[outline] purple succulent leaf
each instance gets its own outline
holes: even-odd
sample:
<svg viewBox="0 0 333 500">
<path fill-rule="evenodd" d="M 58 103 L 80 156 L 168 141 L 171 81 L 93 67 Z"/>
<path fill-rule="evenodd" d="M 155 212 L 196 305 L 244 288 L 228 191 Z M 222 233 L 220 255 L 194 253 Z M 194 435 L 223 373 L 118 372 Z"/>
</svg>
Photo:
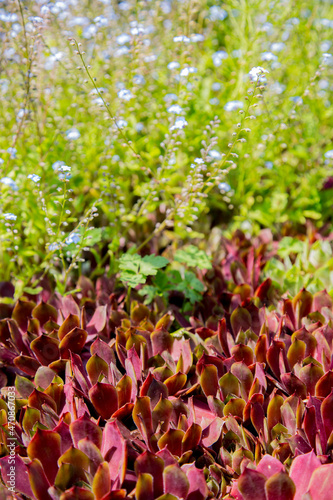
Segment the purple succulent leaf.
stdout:
<svg viewBox="0 0 333 500">
<path fill-rule="evenodd" d="M 224 424 L 224 420 L 222 418 L 216 417 L 215 417 L 213 421 L 205 428 L 203 429 L 202 434 L 202 442 L 204 446 L 208 447 L 215 443 L 219 438 Z"/>
<path fill-rule="evenodd" d="M 196 468 L 194 464 L 185 464 L 180 468 L 185 472 L 190 485 L 186 499 L 187 500 L 204 500 L 208 497 L 209 491 L 206 481 L 205 476 L 202 470 Z"/>
<path fill-rule="evenodd" d="M 71 351 L 70 356 L 71 365 L 74 377 L 75 377 L 79 384 L 84 394 L 87 396 L 88 392 L 92 385 L 87 375 L 86 370 L 83 365 L 81 357 L 77 354 L 76 354 L 72 352 Z"/>
<path fill-rule="evenodd" d="M 70 427 L 62 418 L 59 423 L 56 427 L 54 427 L 53 431 L 58 433 L 61 437 L 61 454 L 65 453 L 72 445 L 73 447 L 73 442 L 72 437 L 70 431 Z"/>
<path fill-rule="evenodd" d="M 153 482 L 154 490 L 154 499 L 163 494 L 164 490 L 163 483 L 163 477 L 164 463 L 163 459 L 154 454 L 149 451 L 144 451 L 136 460 L 134 466 L 137 476 L 144 473 L 151 474 L 154 479 L 154 484 Z"/>
<path fill-rule="evenodd" d="M 116 363 L 115 362 L 115 357 L 114 352 L 110 346 L 99 338 L 97 338 L 92 344 L 90 350 L 91 351 L 91 355 L 97 354 L 98 356 L 109 364 L 112 362 Z"/>
<path fill-rule="evenodd" d="M 190 484 L 185 472 L 180 468 L 178 464 L 171 464 L 173 465 L 166 466 L 163 472 L 163 476 L 164 492 L 169 493 L 178 497 L 179 498 L 186 498 L 190 487 Z"/>
<path fill-rule="evenodd" d="M 256 470 L 246 468 L 239 478 L 237 482 L 237 487 L 239 492 L 242 496 L 242 500 L 252 500 L 255 498 L 258 500 L 266 500 L 265 487 L 266 477 L 261 473 Z"/>
<path fill-rule="evenodd" d="M 16 491 L 21 493 L 31 498 L 36 499 L 32 491 L 29 480 L 28 470 L 27 466 L 21 457 L 16 453 L 14 464 L 6 455 L 0 459 L 1 472 L 2 478 L 9 490 L 10 491 Z M 10 482 L 13 469 L 15 478 L 14 485 Z"/>
<path fill-rule="evenodd" d="M 101 428 L 91 420 L 89 414 L 87 413 L 81 417 L 71 423 L 69 427 L 72 438 L 75 446 L 77 447 L 80 440 L 84 439 L 86 436 L 92 442 L 100 449 L 102 445 L 103 434 Z"/>
<path fill-rule="evenodd" d="M 303 437 L 300 430 L 298 430 L 294 435 L 287 439 L 293 453 L 294 455 L 297 449 L 300 453 L 304 454 L 310 452 L 312 449 L 305 436 Z"/>
<path fill-rule="evenodd" d="M 295 485 L 292 480 L 287 473 L 281 471 L 271 476 L 266 482 L 265 485 L 266 496 L 267 500 L 293 500 L 295 495 L 296 489 Z"/>
<path fill-rule="evenodd" d="M 105 305 L 101 305 L 103 306 L 98 306 L 95 311 L 93 316 L 87 325 L 87 330 L 89 334 L 99 333 L 103 331 L 106 325 L 107 317 L 107 306 Z"/>
<path fill-rule="evenodd" d="M 324 399 L 321 405 L 321 412 L 322 418 L 324 425 L 326 435 L 328 438 L 333 430 L 333 388 L 331 392 L 325 399 Z M 326 445 L 326 439 L 323 445 L 323 443 L 322 442 L 322 446 L 325 451 Z"/>
<path fill-rule="evenodd" d="M 34 380 L 36 387 L 42 387 L 40 388 L 46 389 L 50 384 L 54 378 L 56 374 L 53 370 L 45 366 L 40 366 L 42 367 L 39 367 L 35 375 Z"/>
<path fill-rule="evenodd" d="M 142 379 L 142 361 L 136 351 L 134 346 L 127 351 L 127 356 L 133 367 L 135 376 L 137 381 L 141 381 Z"/>
<path fill-rule="evenodd" d="M 68 295 L 66 296 L 61 298 L 61 303 L 60 307 L 62 313 L 65 318 L 69 315 L 71 314 L 80 317 L 80 309 L 78 305 L 75 301 L 72 295 Z"/>
<path fill-rule="evenodd" d="M 104 429 L 101 450 L 102 455 L 109 464 L 110 474 L 111 479 L 117 486 L 113 485 L 113 490 L 117 487 L 121 487 L 122 483 L 123 483 L 127 466 L 127 448 L 126 441 L 123 437 L 117 425 L 117 421 L 107 422 L 107 423 Z"/>
</svg>

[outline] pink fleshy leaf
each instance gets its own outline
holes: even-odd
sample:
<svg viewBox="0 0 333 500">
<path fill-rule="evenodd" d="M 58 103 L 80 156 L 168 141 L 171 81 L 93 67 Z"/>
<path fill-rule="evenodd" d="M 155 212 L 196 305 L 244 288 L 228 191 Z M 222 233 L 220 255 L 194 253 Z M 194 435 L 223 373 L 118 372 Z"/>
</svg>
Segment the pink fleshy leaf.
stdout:
<svg viewBox="0 0 333 500">
<path fill-rule="evenodd" d="M 261 473 L 255 470 L 248 468 L 246 468 L 239 478 L 237 484 L 238 490 L 241 494 L 244 500 L 253 500 L 254 498 L 257 500 L 266 500 L 265 488 L 266 477 Z"/>
<path fill-rule="evenodd" d="M 87 325 L 87 330 L 89 334 L 94 333 L 98 333 L 102 332 L 105 327 L 107 318 L 106 305 L 101 305 L 103 306 L 98 306 L 95 311 L 93 316 Z"/>
<path fill-rule="evenodd" d="M 333 464 L 325 464 L 315 469 L 311 477 L 309 484 L 308 490 L 311 495 L 313 499 L 328 500 L 332 499 L 333 470 Z"/>
<path fill-rule="evenodd" d="M 284 471 L 284 467 L 282 463 L 277 459 L 268 454 L 263 456 L 263 457 L 260 461 L 256 469 L 259 472 L 263 474 L 268 478 L 269 478 L 274 474 L 279 472 Z"/>
<path fill-rule="evenodd" d="M 219 439 L 224 422 L 223 418 L 215 417 L 215 419 L 203 430 L 202 435 L 202 442 L 204 446 L 209 447 Z"/>
<path fill-rule="evenodd" d="M 166 467 L 163 472 L 163 477 L 164 489 L 165 493 L 169 493 L 176 496 L 180 498 L 186 498 L 190 486 L 189 481 L 184 471 L 180 468 L 178 464 L 173 464 Z"/>
<path fill-rule="evenodd" d="M 3 479 L 8 488 L 12 488 L 11 479 L 11 473 L 14 469 L 15 484 L 12 491 L 19 492 L 31 498 L 35 498 L 31 489 L 29 480 L 28 469 L 22 458 L 18 455 L 15 456 L 14 466 L 7 455 L 0 459 L 1 473 Z"/>
<path fill-rule="evenodd" d="M 116 421 L 107 422 L 107 423 L 104 429 L 101 451 L 102 455 L 109 464 L 110 474 L 111 480 L 115 482 L 112 489 L 120 488 L 124 480 L 127 463 L 127 452 L 126 441 L 123 437 L 119 429 Z"/>
<path fill-rule="evenodd" d="M 186 468 L 186 475 L 188 479 L 190 486 L 187 497 L 187 500 L 205 500 L 207 497 L 209 492 L 203 471 L 196 468 L 194 464 L 191 464 L 190 467 Z"/>
<path fill-rule="evenodd" d="M 312 474 L 317 468 L 321 466 L 320 460 L 318 459 L 313 451 L 302 455 L 297 456 L 293 461 L 291 466 L 289 475 L 294 482 L 296 487 L 296 494 L 293 500 L 302 500 L 302 496 L 306 493 Z"/>
</svg>

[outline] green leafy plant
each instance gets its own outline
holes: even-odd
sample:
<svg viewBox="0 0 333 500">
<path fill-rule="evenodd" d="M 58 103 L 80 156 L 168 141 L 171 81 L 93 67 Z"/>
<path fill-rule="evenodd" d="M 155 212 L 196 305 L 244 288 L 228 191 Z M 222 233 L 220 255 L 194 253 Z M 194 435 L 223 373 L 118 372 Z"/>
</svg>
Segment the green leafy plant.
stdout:
<svg viewBox="0 0 333 500">
<path fill-rule="evenodd" d="M 170 262 L 165 258 L 160 256 L 150 255 L 143 257 L 137 254 L 132 254 L 126 253 L 121 256 L 119 260 L 119 267 L 121 271 L 120 276 L 120 280 L 125 283 L 130 287 L 134 287 L 138 285 L 146 282 L 148 276 L 153 276 L 157 274 L 158 270 L 166 266 Z"/>
<path fill-rule="evenodd" d="M 303 288 L 307 288 L 311 293 L 315 293 L 325 288 L 331 295 L 333 291 L 333 255 L 332 246 L 330 242 L 326 240 L 317 240 L 311 245 L 308 240 L 303 241 L 292 237 L 284 237 L 279 244 L 277 252 L 280 259 L 273 258 L 268 261 L 264 269 L 264 275 L 271 278 L 277 287 L 282 291 L 288 291 L 291 295 L 295 295 Z"/>
</svg>

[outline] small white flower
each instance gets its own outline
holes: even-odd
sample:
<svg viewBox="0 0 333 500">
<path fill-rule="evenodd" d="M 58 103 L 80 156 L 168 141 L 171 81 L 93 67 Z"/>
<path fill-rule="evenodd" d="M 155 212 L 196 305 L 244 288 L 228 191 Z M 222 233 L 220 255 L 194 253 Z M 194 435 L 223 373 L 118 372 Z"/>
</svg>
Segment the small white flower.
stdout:
<svg viewBox="0 0 333 500">
<path fill-rule="evenodd" d="M 201 158 L 195 158 L 194 161 L 195 163 L 201 165 L 199 164 L 204 164 L 204 160 Z"/>
<path fill-rule="evenodd" d="M 133 82 L 137 85 L 143 85 L 145 82 L 145 78 L 141 75 L 138 74 L 133 77 Z"/>
<path fill-rule="evenodd" d="M 178 100 L 178 96 L 175 94 L 171 93 L 164 95 L 164 101 L 169 102 L 176 101 Z"/>
<path fill-rule="evenodd" d="M 130 91 L 126 89 L 121 89 L 117 94 L 120 99 L 127 101 L 131 100 L 134 96 L 132 95 L 131 91 Z"/>
<path fill-rule="evenodd" d="M 174 42 L 179 42 L 190 43 L 190 38 L 184 35 L 179 35 L 181 36 L 175 36 L 173 39 Z"/>
<path fill-rule="evenodd" d="M 58 167 L 58 171 L 63 172 L 69 172 L 71 171 L 71 167 L 70 167 L 66 165 L 62 165 Z"/>
<path fill-rule="evenodd" d="M 120 119 L 116 121 L 116 125 L 117 127 L 122 129 L 123 128 L 127 126 L 128 124 L 128 122 L 127 121 L 123 119 Z"/>
<path fill-rule="evenodd" d="M 4 177 L 0 179 L 0 183 L 1 183 L 10 187 L 14 190 L 17 191 L 18 189 L 18 187 L 14 180 L 9 177 Z"/>
<path fill-rule="evenodd" d="M 271 52 L 263 52 L 261 55 L 261 59 L 264 61 L 277 61 L 277 56 Z"/>
<path fill-rule="evenodd" d="M 81 135 L 79 131 L 75 128 L 72 128 L 66 131 L 66 136 L 68 140 L 75 140 L 79 139 Z"/>
<path fill-rule="evenodd" d="M 10 146 L 7 150 L 7 151 L 10 155 L 11 158 L 15 158 L 16 156 L 17 150 L 15 148 L 11 147 Z"/>
<path fill-rule="evenodd" d="M 179 114 L 183 111 L 182 110 L 181 106 L 180 106 L 176 104 L 169 106 L 167 109 L 168 112 L 171 113 L 175 114 Z"/>
<path fill-rule="evenodd" d="M 55 242 L 53 243 L 51 243 L 48 248 L 49 251 L 54 251 L 60 248 L 59 244 Z"/>
<path fill-rule="evenodd" d="M 224 182 L 220 182 L 218 186 L 221 191 L 225 192 L 229 192 L 231 190 L 231 186 L 228 183 Z"/>
<path fill-rule="evenodd" d="M 124 33 L 116 37 L 116 41 L 118 45 L 124 45 L 130 42 L 131 38 L 129 35 Z"/>
<path fill-rule="evenodd" d="M 258 81 L 259 78 L 265 73 L 269 73 L 269 71 L 264 69 L 264 68 L 257 66 L 259 67 L 254 67 L 250 70 L 249 75 L 251 80 L 254 81 Z"/>
<path fill-rule="evenodd" d="M 189 74 L 193 73 L 195 73 L 197 72 L 197 68 L 193 67 L 185 67 L 187 68 L 183 68 L 180 73 L 180 76 L 185 76 L 186 78 Z"/>
<path fill-rule="evenodd" d="M 333 159 L 333 150 L 330 150 L 328 151 L 324 154 L 325 158 L 329 159 Z"/>
<path fill-rule="evenodd" d="M 221 65 L 223 60 L 228 58 L 228 53 L 225 51 L 221 50 L 216 52 L 212 55 L 213 63 L 216 67 L 222 66 Z"/>
<path fill-rule="evenodd" d="M 173 126 L 170 127 L 170 131 L 183 129 L 188 123 L 185 119 L 184 117 L 177 117 Z"/>
<path fill-rule="evenodd" d="M 16 221 L 17 217 L 17 216 L 11 213 L 4 213 L 3 216 L 5 220 L 12 221 Z"/>
<path fill-rule="evenodd" d="M 190 35 L 191 42 L 199 42 L 204 41 L 205 38 L 204 35 L 200 34 L 194 34 Z"/>
<path fill-rule="evenodd" d="M 27 178 L 32 180 L 34 183 L 38 183 L 40 181 L 41 177 L 35 174 L 29 174 Z"/>
<path fill-rule="evenodd" d="M 236 101 L 230 101 L 225 104 L 224 109 L 224 110 L 229 112 L 230 111 L 234 111 L 243 108 L 243 102 L 238 100 L 234 100 Z"/>
<path fill-rule="evenodd" d="M 170 62 L 167 66 L 167 67 L 169 70 L 173 70 L 176 69 L 180 67 L 180 64 L 178 62 L 174 61 Z"/>
<path fill-rule="evenodd" d="M 208 156 L 216 160 L 220 160 L 222 157 L 222 156 L 220 152 L 216 150 L 210 150 L 208 154 Z"/>
</svg>

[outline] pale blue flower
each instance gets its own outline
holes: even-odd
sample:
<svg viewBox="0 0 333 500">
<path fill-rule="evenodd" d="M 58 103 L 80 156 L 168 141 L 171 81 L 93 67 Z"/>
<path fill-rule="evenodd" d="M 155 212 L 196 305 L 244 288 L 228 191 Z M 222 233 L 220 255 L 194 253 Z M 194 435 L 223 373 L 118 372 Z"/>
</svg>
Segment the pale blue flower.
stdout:
<svg viewBox="0 0 333 500">
<path fill-rule="evenodd" d="M 7 151 L 10 155 L 11 158 L 15 158 L 16 156 L 17 150 L 15 148 L 11 147 L 10 146 L 7 150 Z"/>
<path fill-rule="evenodd" d="M 322 52 L 326 53 L 330 48 L 332 44 L 332 42 L 330 41 L 326 40 L 322 42 L 320 46 Z"/>
<path fill-rule="evenodd" d="M 200 34 L 194 34 L 190 35 L 190 38 L 191 42 L 195 43 L 198 42 L 204 41 L 205 38 L 204 35 Z"/>
<path fill-rule="evenodd" d="M 178 100 L 178 96 L 176 94 L 172 93 L 169 93 L 164 96 L 164 101 L 169 102 L 176 101 Z"/>
<path fill-rule="evenodd" d="M 167 111 L 170 113 L 176 114 L 180 114 L 182 112 L 182 108 L 179 105 L 175 104 L 167 108 Z"/>
<path fill-rule="evenodd" d="M 173 126 L 170 127 L 170 131 L 183 129 L 188 123 L 185 119 L 184 117 L 177 117 Z"/>
<path fill-rule="evenodd" d="M 209 17 L 211 21 L 223 21 L 228 15 L 227 11 L 222 8 L 219 6 L 215 5 L 215 6 L 210 7 L 209 12 Z"/>
<path fill-rule="evenodd" d="M 266 161 L 265 163 L 265 167 L 270 170 L 272 169 L 274 165 L 272 161 Z"/>
<path fill-rule="evenodd" d="M 133 82 L 137 85 L 144 85 L 145 83 L 145 78 L 141 75 L 138 74 L 133 77 Z"/>
<path fill-rule="evenodd" d="M 292 96 L 294 97 L 290 97 L 290 100 L 294 102 L 294 103 L 298 105 L 303 104 L 303 101 L 302 97 L 298 96 Z"/>
<path fill-rule="evenodd" d="M 186 67 L 181 70 L 180 75 L 181 76 L 187 77 L 188 75 L 192 73 L 196 73 L 197 72 L 197 68 L 193 67 Z"/>
<path fill-rule="evenodd" d="M 123 129 L 121 128 L 127 127 L 128 123 L 127 121 L 123 119 L 120 119 L 116 121 L 116 125 L 117 127 Z"/>
<path fill-rule="evenodd" d="M 173 39 L 174 42 L 179 42 L 190 43 L 190 38 L 184 35 L 179 35 L 181 36 L 175 36 Z"/>
<path fill-rule="evenodd" d="M 216 52 L 212 55 L 213 63 L 216 67 L 222 66 L 221 65 L 223 60 L 228 58 L 228 53 L 222 50 Z"/>
<path fill-rule="evenodd" d="M 68 245 L 73 243 L 76 244 L 80 242 L 81 238 L 80 234 L 75 232 L 71 234 L 66 238 L 65 243 Z"/>
<path fill-rule="evenodd" d="M 79 131 L 75 128 L 72 128 L 66 131 L 66 136 L 68 140 L 75 140 L 79 139 L 81 135 Z"/>
<path fill-rule="evenodd" d="M 209 157 L 216 160 L 220 160 L 222 157 L 221 153 L 219 151 L 215 150 L 210 150 L 208 154 Z"/>
<path fill-rule="evenodd" d="M 250 79 L 253 81 L 258 81 L 259 78 L 265 73 L 269 73 L 267 69 L 266 71 L 264 68 L 257 66 L 259 67 L 254 67 L 250 70 L 249 75 Z"/>
<path fill-rule="evenodd" d="M 95 24 L 99 27 L 104 27 L 108 26 L 109 22 L 107 18 L 106 17 L 101 15 L 102 16 L 97 16 L 94 20 Z"/>
<path fill-rule="evenodd" d="M 12 221 L 16 221 L 17 217 L 17 216 L 11 213 L 4 213 L 3 216 L 5 220 Z"/>
<path fill-rule="evenodd" d="M 219 91 L 221 88 L 221 83 L 217 82 L 214 82 L 212 85 L 212 90 L 215 91 Z"/>
<path fill-rule="evenodd" d="M 227 192 L 231 191 L 231 187 L 228 183 L 224 182 L 220 182 L 218 186 L 220 190 L 224 192 Z"/>
<path fill-rule="evenodd" d="M 261 59 L 264 61 L 277 61 L 277 56 L 271 52 L 265 52 L 261 54 Z"/>
<path fill-rule="evenodd" d="M 167 67 L 169 70 L 173 70 L 179 68 L 180 66 L 179 62 L 175 61 L 170 62 L 167 66 Z"/>
<path fill-rule="evenodd" d="M 129 34 L 124 33 L 116 37 L 116 41 L 118 45 L 124 45 L 130 42 L 131 38 Z"/>
<path fill-rule="evenodd" d="M 8 186 L 14 190 L 15 191 L 19 190 L 17 185 L 13 179 L 9 177 L 3 177 L 0 181 L 1 183 Z"/>
<path fill-rule="evenodd" d="M 71 172 L 71 167 L 70 167 L 66 165 L 62 165 L 58 167 L 58 171 L 61 172 Z"/>
<path fill-rule="evenodd" d="M 272 52 L 280 52 L 287 46 L 282 42 L 274 42 L 276 43 L 272 43 L 270 48 Z"/>
<path fill-rule="evenodd" d="M 230 111 L 234 111 L 243 108 L 243 102 L 238 100 L 233 100 L 235 101 L 230 101 L 225 104 L 224 109 L 224 110 L 229 112 Z"/>
<path fill-rule="evenodd" d="M 82 35 L 85 39 L 90 39 L 96 35 L 98 30 L 96 25 L 92 24 L 90 24 L 90 25 L 84 28 Z"/>
<path fill-rule="evenodd" d="M 121 89 L 117 94 L 120 99 L 127 101 L 131 100 L 134 97 L 130 90 L 125 89 Z"/>
<path fill-rule="evenodd" d="M 29 174 L 27 177 L 27 178 L 32 180 L 34 183 L 38 183 L 40 181 L 41 177 L 35 174 Z"/>
<path fill-rule="evenodd" d="M 60 247 L 58 243 L 54 242 L 55 243 L 51 243 L 48 248 L 48 250 L 52 252 L 53 251 L 58 250 Z"/>
<path fill-rule="evenodd" d="M 57 161 L 52 164 L 52 166 L 53 170 L 57 171 L 60 167 L 65 165 L 65 162 L 60 160 Z"/>
<path fill-rule="evenodd" d="M 329 159 L 333 159 L 333 150 L 330 150 L 328 151 L 324 154 L 325 158 Z"/>
</svg>

